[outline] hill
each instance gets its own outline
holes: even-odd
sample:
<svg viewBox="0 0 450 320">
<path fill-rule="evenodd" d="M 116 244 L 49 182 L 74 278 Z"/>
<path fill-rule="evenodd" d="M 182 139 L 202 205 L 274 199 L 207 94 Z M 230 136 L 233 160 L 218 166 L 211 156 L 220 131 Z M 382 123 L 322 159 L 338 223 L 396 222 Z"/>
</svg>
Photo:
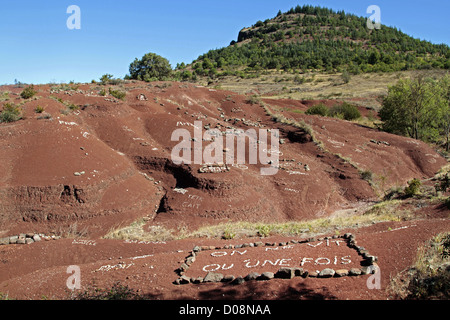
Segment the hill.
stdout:
<svg viewBox="0 0 450 320">
<path fill-rule="evenodd" d="M 391 278 L 412 265 L 419 246 L 432 237 L 449 230 L 448 210 L 442 202 L 449 192 L 438 195 L 432 185 L 438 181 L 435 175 L 447 162 L 428 145 L 419 141 L 374 130 L 350 121 L 304 114 L 310 106 L 322 103 L 331 106 L 337 102 L 332 100 L 308 101 L 262 99 L 256 102 L 232 91 L 217 90 L 187 83 L 126 81 L 115 85 L 82 84 L 34 86 L 35 96 L 25 100 L 20 94 L 25 89 L 14 86 L 0 87 L 2 99 L 20 108 L 20 120 L 0 124 L 0 262 L 0 298 L 39 299 L 43 297 L 58 299 L 93 298 L 105 290 L 111 294 L 110 298 L 185 299 L 388 299 Z M 196 121 L 202 121 L 202 126 L 218 129 L 224 135 L 250 129 L 280 129 L 279 172 L 273 176 L 260 176 L 260 165 L 215 166 L 207 164 L 176 165 L 172 160 L 171 151 L 178 142 L 171 140 L 171 133 L 178 128 L 194 132 Z M 276 273 L 281 266 L 299 267 L 300 258 L 312 261 L 303 268 L 310 272 L 290 279 L 275 278 L 269 281 L 247 280 L 241 285 L 226 282 L 201 283 L 220 263 L 228 280 L 245 276 L 253 271 Z M 422 180 L 421 193 L 409 199 L 380 202 L 386 193 L 402 195 L 401 189 L 414 177 Z M 383 290 L 368 290 L 366 285 L 370 271 L 364 263 L 372 257 L 367 251 L 374 255 L 382 271 L 379 280 Z M 68 284 L 76 275 L 76 266 L 82 273 L 80 290 L 68 293 Z M 319 276 L 325 267 L 335 269 L 339 277 L 326 278 Z M 358 242 L 343 243 L 346 232 L 355 234 Z M 234 252 L 230 246 L 240 251 L 229 261 L 223 256 Z M 199 247 L 203 251 L 194 257 L 193 248 Z M 188 265 L 192 267 L 184 274 L 179 269 Z M 209 145 L 205 140 L 202 151 Z"/>
<path fill-rule="evenodd" d="M 341 11 L 337 12 L 330 9 L 306 5 L 293 8 L 285 13 L 279 12 L 275 18 L 257 22 L 252 26 L 241 30 L 236 41 L 232 41 L 229 47 L 212 50 L 202 55 L 184 70 L 182 65 L 179 69 L 189 72 L 184 74 L 185 79 L 194 76 L 208 76 L 212 78 L 230 75 L 239 75 L 246 78 L 252 74 L 271 69 L 281 69 L 292 72 L 302 72 L 314 71 L 337 72 L 346 71 L 353 74 L 372 72 L 386 72 L 437 68 L 450 69 L 450 48 L 444 44 L 433 44 L 427 41 L 416 39 L 393 27 L 382 25 L 380 29 L 370 30 L 367 26 L 367 18 L 361 17 Z"/>
</svg>

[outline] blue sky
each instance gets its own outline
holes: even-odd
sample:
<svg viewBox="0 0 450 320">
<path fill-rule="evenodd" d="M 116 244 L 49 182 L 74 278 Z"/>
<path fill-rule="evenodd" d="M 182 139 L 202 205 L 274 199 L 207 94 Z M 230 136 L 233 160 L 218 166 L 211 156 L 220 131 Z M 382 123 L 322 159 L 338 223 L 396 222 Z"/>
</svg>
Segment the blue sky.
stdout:
<svg viewBox="0 0 450 320">
<path fill-rule="evenodd" d="M 450 0 L 430 0 L 426 1 L 412 0 L 314 0 L 306 1 L 296 0 L 188 0 L 109 0 L 2 0 L 0 8 L 0 84 L 13 83 L 15 79 L 27 83 L 70 82 L 91 82 L 107 72 L 121 78 L 127 74 L 129 65 L 136 57 L 141 58 L 145 53 L 154 52 L 168 58 L 173 67 L 182 62 L 189 63 L 208 50 L 224 47 L 237 38 L 238 33 L 242 28 L 253 25 L 256 21 L 274 17 L 280 9 L 284 12 L 297 5 L 310 4 L 341 10 L 368 18 L 366 11 L 369 5 L 378 5 L 381 10 L 381 22 L 389 26 L 395 26 L 410 35 L 436 43 L 450 44 Z M 66 22 L 71 15 L 65 12 L 70 5 L 78 5 L 81 11 L 81 30 L 68 30 Z"/>
</svg>

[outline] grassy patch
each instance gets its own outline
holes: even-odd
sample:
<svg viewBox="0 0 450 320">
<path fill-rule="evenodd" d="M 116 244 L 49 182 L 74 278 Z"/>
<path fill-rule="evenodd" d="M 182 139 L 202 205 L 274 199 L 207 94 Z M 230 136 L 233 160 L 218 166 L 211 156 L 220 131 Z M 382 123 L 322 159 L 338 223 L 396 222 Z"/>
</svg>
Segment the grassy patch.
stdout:
<svg viewBox="0 0 450 320">
<path fill-rule="evenodd" d="M 6 103 L 3 108 L 2 112 L 0 114 L 0 123 L 2 122 L 7 123 L 14 122 L 19 120 L 22 119 L 22 113 L 19 107 L 11 103 Z"/>
<path fill-rule="evenodd" d="M 420 300 L 437 299 L 448 300 L 450 297 L 450 231 L 436 236 L 418 249 L 416 260 L 413 266 L 402 272 L 392 279 L 390 285 L 389 290 L 397 299 L 412 300 Z"/>
<path fill-rule="evenodd" d="M 173 230 L 169 230 L 163 227 L 157 226 L 150 227 L 148 231 L 143 230 L 146 222 L 143 218 L 133 223 L 129 226 L 123 227 L 115 230 L 111 230 L 108 234 L 103 237 L 106 239 L 135 240 L 146 241 L 167 241 L 176 239 Z"/>
<path fill-rule="evenodd" d="M 94 287 L 90 287 L 87 289 L 78 293 L 71 295 L 70 300 L 110 300 L 114 301 L 125 300 L 142 300 L 145 298 L 134 290 L 125 285 L 123 285 L 119 282 L 117 282 L 112 285 L 112 287 L 107 289 L 102 289 Z"/>
</svg>

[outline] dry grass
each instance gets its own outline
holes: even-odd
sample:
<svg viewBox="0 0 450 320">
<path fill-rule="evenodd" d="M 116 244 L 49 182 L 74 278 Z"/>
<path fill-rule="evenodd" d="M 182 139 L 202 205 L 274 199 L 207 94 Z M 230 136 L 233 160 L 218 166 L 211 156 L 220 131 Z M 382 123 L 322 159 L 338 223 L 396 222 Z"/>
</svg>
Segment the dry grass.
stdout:
<svg viewBox="0 0 450 320">
<path fill-rule="evenodd" d="M 447 71 L 441 70 L 405 71 L 400 72 L 384 73 L 376 73 L 353 75 L 348 83 L 343 82 L 341 73 L 332 74 L 320 73 L 294 74 L 282 71 L 271 70 L 263 73 L 258 78 L 243 79 L 233 76 L 225 77 L 214 82 L 211 86 L 220 86 L 221 89 L 233 91 L 242 94 L 253 94 L 257 92 L 262 98 L 306 100 L 334 99 L 342 101 L 347 101 L 354 98 L 360 98 L 359 104 L 370 109 L 379 110 L 381 103 L 379 97 L 387 94 L 388 86 L 396 84 L 399 79 L 406 78 L 410 78 L 420 72 L 429 77 L 436 77 L 444 75 Z M 298 78 L 304 79 L 299 83 Z"/>
<path fill-rule="evenodd" d="M 113 230 L 103 238 L 110 239 L 150 241 L 165 241 L 190 238 L 215 238 L 228 239 L 252 237 L 265 237 L 274 235 L 287 236 L 300 236 L 311 237 L 320 234 L 330 233 L 339 234 L 339 230 L 347 228 L 357 228 L 370 225 L 381 222 L 406 220 L 410 218 L 410 213 L 406 210 L 399 210 L 400 201 L 395 200 L 383 202 L 372 206 L 362 214 L 355 215 L 353 210 L 346 213 L 341 212 L 330 217 L 319 218 L 313 220 L 278 223 L 231 222 L 212 226 L 203 227 L 195 231 L 190 232 L 183 228 L 179 230 L 169 230 L 163 227 L 157 226 L 150 227 L 150 231 L 144 231 L 145 221 L 141 219 L 129 226 Z"/>
<path fill-rule="evenodd" d="M 398 299 L 418 299 L 422 300 L 429 299 L 439 299 L 448 300 L 450 297 L 450 232 L 439 234 L 418 249 L 416 260 L 413 266 L 401 272 L 396 276 L 392 278 L 388 289 L 391 295 Z"/>
<path fill-rule="evenodd" d="M 330 233 L 339 234 L 339 230 L 350 228 L 357 228 L 370 225 L 381 222 L 392 221 L 399 221 L 409 219 L 409 212 L 398 210 L 399 202 L 395 201 L 388 201 L 376 205 L 361 215 L 354 215 L 350 213 L 304 221 L 280 223 L 262 223 L 240 222 L 233 222 L 212 226 L 202 228 L 190 234 L 189 237 L 223 238 L 227 239 L 239 237 L 236 235 L 265 237 L 274 235 L 287 236 L 300 236 L 311 237 L 316 235 Z"/>
</svg>

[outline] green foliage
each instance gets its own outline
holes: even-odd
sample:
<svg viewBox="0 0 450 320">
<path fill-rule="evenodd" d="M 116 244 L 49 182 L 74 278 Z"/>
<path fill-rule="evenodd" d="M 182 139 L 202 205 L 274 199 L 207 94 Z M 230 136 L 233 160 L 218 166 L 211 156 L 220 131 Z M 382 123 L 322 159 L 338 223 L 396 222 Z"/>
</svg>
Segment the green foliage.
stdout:
<svg viewBox="0 0 450 320">
<path fill-rule="evenodd" d="M 358 109 L 354 106 L 345 102 L 341 104 L 333 106 L 330 111 L 330 116 L 344 119 L 349 121 L 354 120 L 355 120 L 361 117 L 361 115 Z"/>
<path fill-rule="evenodd" d="M 34 111 L 39 114 L 44 112 L 45 109 L 41 106 L 38 105 L 35 109 Z"/>
<path fill-rule="evenodd" d="M 11 103 L 6 103 L 3 108 L 2 112 L 0 114 L 0 122 L 7 123 L 14 122 L 19 120 L 22 118 L 21 111 L 18 106 L 15 105 Z"/>
<path fill-rule="evenodd" d="M 371 183 L 373 178 L 373 174 L 372 171 L 368 170 L 364 170 L 366 171 L 361 171 L 360 174 L 361 178 L 366 181 L 370 183 Z"/>
<path fill-rule="evenodd" d="M 246 102 L 251 105 L 260 104 L 261 102 L 260 98 L 256 95 L 253 95 L 249 97 Z"/>
<path fill-rule="evenodd" d="M 140 80 L 149 82 L 152 81 L 165 80 L 169 78 L 172 74 L 172 68 L 168 60 L 154 53 L 149 53 L 145 55 L 140 60 L 136 58 L 134 62 L 131 63 L 129 69 L 130 75 L 130 79 Z"/>
<path fill-rule="evenodd" d="M 383 122 L 382 129 L 388 132 L 405 136 L 429 142 L 437 142 L 445 137 L 448 145 L 450 125 L 450 110 L 449 106 L 450 90 L 450 86 L 449 75 L 439 80 L 427 79 L 421 76 L 419 76 L 414 79 L 399 80 L 397 84 L 389 88 L 388 94 L 385 98 L 379 114 Z"/>
<path fill-rule="evenodd" d="M 239 46 L 234 42 L 228 47 L 212 50 L 198 58 L 192 65 L 197 75 L 206 75 L 214 68 L 219 68 L 218 74 L 219 78 L 222 73 L 235 73 L 239 70 L 281 69 L 286 70 L 294 69 L 306 71 L 313 69 L 320 71 L 345 71 L 343 81 L 348 83 L 350 74 L 358 74 L 362 72 L 388 72 L 415 69 L 441 68 L 450 69 L 450 47 L 444 44 L 436 45 L 429 42 L 413 38 L 394 28 L 382 25 L 380 29 L 373 32 L 367 28 L 367 17 L 360 17 L 340 11 L 336 12 L 330 9 L 311 6 L 298 6 L 283 14 L 280 10 L 277 17 L 263 22 L 259 20 L 253 27 L 244 29 L 239 33 L 238 40 Z"/>
<path fill-rule="evenodd" d="M 121 100 L 124 100 L 126 96 L 126 92 L 123 91 L 110 88 L 109 89 L 109 93 L 114 97 Z"/>
<path fill-rule="evenodd" d="M 345 84 L 349 83 L 351 79 L 351 77 L 347 70 L 344 70 L 344 71 L 341 76 L 342 79 Z"/>
<path fill-rule="evenodd" d="M 109 74 L 104 74 L 100 79 L 101 84 L 105 85 L 108 84 L 111 79 L 113 79 L 113 75 Z"/>
<path fill-rule="evenodd" d="M 421 181 L 415 178 L 414 179 L 408 182 L 408 186 L 405 188 L 404 193 L 406 197 L 411 197 L 415 195 L 419 192 L 421 184 Z"/>
<path fill-rule="evenodd" d="M 33 97 L 33 96 L 38 92 L 34 90 L 34 86 L 32 85 L 23 90 L 20 95 L 24 99 L 29 99 Z"/>
<path fill-rule="evenodd" d="M 313 115 L 328 116 L 330 112 L 329 108 L 323 104 L 321 102 L 320 104 L 310 107 L 305 113 L 309 115 Z"/>
</svg>

